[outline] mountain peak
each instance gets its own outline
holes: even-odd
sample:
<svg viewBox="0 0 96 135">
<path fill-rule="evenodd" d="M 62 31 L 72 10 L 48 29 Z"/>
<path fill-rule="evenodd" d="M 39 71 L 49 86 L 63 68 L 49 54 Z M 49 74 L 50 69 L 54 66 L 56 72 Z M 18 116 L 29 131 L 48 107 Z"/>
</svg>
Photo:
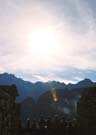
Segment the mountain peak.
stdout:
<svg viewBox="0 0 96 135">
<path fill-rule="evenodd" d="M 95 85 L 94 82 L 93 82 L 89 79 L 87 78 L 81 81 L 76 84 L 76 87 L 80 88 L 91 87 Z"/>
<path fill-rule="evenodd" d="M 34 98 L 36 101 L 39 97 L 39 96 L 48 91 L 52 89 L 52 88 L 57 89 L 63 89 L 63 90 L 68 88 L 69 89 L 80 88 L 84 88 L 96 86 L 96 84 L 89 79 L 87 78 L 81 81 L 76 84 L 71 84 L 65 85 L 67 84 L 56 81 L 49 81 L 45 83 L 43 82 L 32 83 L 27 81 L 25 81 L 22 79 L 17 77 L 13 74 L 7 73 L 4 73 L 0 74 L 0 85 L 10 85 L 14 84 L 16 85 L 20 96 L 19 95 L 18 102 L 20 98 L 20 101 L 25 99 L 25 98 L 30 96 Z"/>
<path fill-rule="evenodd" d="M 83 83 L 83 84 L 86 83 L 84 84 L 88 83 L 93 84 L 93 83 L 90 79 L 86 78 L 85 79 L 79 82 L 78 83 L 78 84 Z"/>
<path fill-rule="evenodd" d="M 91 82 L 92 82 L 90 79 L 86 78 L 82 81 Z"/>
</svg>

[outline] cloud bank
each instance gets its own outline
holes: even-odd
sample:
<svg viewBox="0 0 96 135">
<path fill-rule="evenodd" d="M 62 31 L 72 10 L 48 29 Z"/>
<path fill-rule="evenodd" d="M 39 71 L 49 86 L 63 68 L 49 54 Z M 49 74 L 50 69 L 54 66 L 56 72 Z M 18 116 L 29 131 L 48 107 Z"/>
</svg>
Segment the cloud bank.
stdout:
<svg viewBox="0 0 96 135">
<path fill-rule="evenodd" d="M 39 81 L 56 80 L 70 82 L 68 81 L 75 82 L 84 78 L 90 78 L 96 82 L 95 76 L 96 62 L 95 63 L 96 55 L 96 37 L 95 39 L 96 31 L 96 19 L 95 10 L 96 2 L 93 0 L 35 0 L 7 0 L 0 0 L 0 72 L 9 72 L 14 73 L 19 76 L 32 81 Z M 38 54 L 34 54 L 34 52 L 28 43 L 28 35 L 33 31 L 37 29 L 51 29 L 56 35 L 57 52 L 55 48 L 53 54 L 49 56 L 49 55 L 45 54 L 45 56 L 38 52 Z"/>
</svg>

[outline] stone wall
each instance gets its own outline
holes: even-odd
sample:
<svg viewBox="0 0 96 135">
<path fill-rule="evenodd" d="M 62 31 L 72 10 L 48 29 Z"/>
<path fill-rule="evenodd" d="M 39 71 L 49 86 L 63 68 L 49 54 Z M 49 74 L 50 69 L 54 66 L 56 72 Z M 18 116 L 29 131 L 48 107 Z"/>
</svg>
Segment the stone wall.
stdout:
<svg viewBox="0 0 96 135">
<path fill-rule="evenodd" d="M 0 135 L 11 135 L 11 134 L 13 135 L 15 133 L 15 129 L 19 126 L 16 124 L 16 121 L 20 120 L 19 119 L 19 115 L 15 115 L 17 114 L 17 106 L 15 102 L 16 96 L 18 96 L 18 93 L 16 88 L 15 85 L 11 85 L 13 86 L 0 86 Z"/>
</svg>

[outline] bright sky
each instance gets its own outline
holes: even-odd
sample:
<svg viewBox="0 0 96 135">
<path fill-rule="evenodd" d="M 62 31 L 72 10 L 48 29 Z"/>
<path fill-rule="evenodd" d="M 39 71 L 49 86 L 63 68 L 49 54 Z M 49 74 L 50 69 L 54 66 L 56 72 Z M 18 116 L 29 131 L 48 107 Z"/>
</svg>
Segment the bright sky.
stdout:
<svg viewBox="0 0 96 135">
<path fill-rule="evenodd" d="M 20 77 L 33 82 L 42 81 L 55 80 L 68 83 L 69 82 L 76 82 L 85 78 L 89 78 L 96 82 L 96 36 L 95 38 L 96 32 L 96 0 L 0 0 L 0 73 L 5 72 L 12 73 Z"/>
</svg>

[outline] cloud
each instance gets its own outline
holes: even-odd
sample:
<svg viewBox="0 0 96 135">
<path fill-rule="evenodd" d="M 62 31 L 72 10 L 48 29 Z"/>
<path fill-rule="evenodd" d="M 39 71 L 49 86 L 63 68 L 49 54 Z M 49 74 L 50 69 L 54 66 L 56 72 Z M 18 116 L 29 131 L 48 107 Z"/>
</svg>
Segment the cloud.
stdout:
<svg viewBox="0 0 96 135">
<path fill-rule="evenodd" d="M 96 55 L 96 37 L 95 39 L 96 31 L 96 21 L 95 8 L 96 2 L 93 0 L 35 0 L 27 0 L 29 1 L 23 0 L 11 0 L 7 1 L 7 0 L 0 1 L 0 66 L 1 64 L 0 71 L 2 72 L 4 71 L 19 74 L 25 78 L 35 81 L 36 80 L 52 80 L 56 79 L 61 81 L 66 80 L 67 83 L 69 79 L 70 80 L 77 81 L 81 78 L 89 77 L 95 80 L 94 75 L 96 67 L 96 61 L 95 63 Z M 57 52 L 55 48 L 53 52 L 49 57 L 48 55 L 34 54 L 34 49 L 33 51 L 28 43 L 28 36 L 32 31 L 37 29 L 51 29 L 56 35 L 56 42 L 58 47 Z M 79 71 L 83 73 L 81 75 Z M 44 73 L 42 76 L 42 71 Z M 30 77 L 30 72 L 32 74 Z M 68 67 L 68 70 L 65 68 Z M 89 73 L 90 70 L 90 75 Z"/>
<path fill-rule="evenodd" d="M 86 78 L 90 78 L 91 80 L 96 81 L 96 70 L 89 70 L 79 69 L 72 67 L 67 67 L 65 68 L 64 66 L 64 69 L 57 71 L 59 70 L 55 71 L 49 71 L 49 72 L 45 70 L 46 71 L 37 72 L 39 73 L 35 72 L 33 73 L 30 71 L 24 70 L 26 71 L 20 71 L 14 72 L 15 75 L 19 77 L 23 77 L 23 79 L 28 80 L 33 82 L 40 81 L 46 82 L 47 81 L 55 81 L 53 80 L 63 82 L 67 84 L 70 83 L 77 83 L 77 82 L 82 80 Z"/>
</svg>

